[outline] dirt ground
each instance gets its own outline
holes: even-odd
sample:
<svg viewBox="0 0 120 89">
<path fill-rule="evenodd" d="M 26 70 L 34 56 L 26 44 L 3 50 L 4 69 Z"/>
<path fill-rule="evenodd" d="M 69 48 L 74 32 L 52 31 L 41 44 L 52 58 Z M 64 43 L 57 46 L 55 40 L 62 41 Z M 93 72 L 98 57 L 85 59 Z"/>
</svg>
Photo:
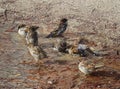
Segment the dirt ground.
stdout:
<svg viewBox="0 0 120 89">
<path fill-rule="evenodd" d="M 55 51 L 53 51 L 52 47 L 58 38 L 48 39 L 44 37 L 54 28 L 58 26 L 57 25 L 59 21 L 58 19 L 52 20 L 53 17 L 48 16 L 46 13 L 41 13 L 40 17 L 37 18 L 38 12 L 34 17 L 34 14 L 28 14 L 24 13 L 24 8 L 16 8 L 19 10 L 10 9 L 13 5 L 17 6 L 20 1 L 10 0 L 6 1 L 6 0 L 1 3 L 0 4 L 3 8 L 6 3 L 7 3 L 10 8 L 7 12 L 7 19 L 8 17 L 7 21 L 2 14 L 0 17 L 0 89 L 120 89 L 120 55 L 116 55 L 116 51 L 114 45 L 105 46 L 107 45 L 103 45 L 107 43 L 107 42 L 103 44 L 96 43 L 95 49 L 100 50 L 108 51 L 109 55 L 104 56 L 101 60 L 105 65 L 106 66 L 102 68 L 95 72 L 91 75 L 90 76 L 86 76 L 81 72 L 78 69 L 78 65 L 81 60 L 83 60 L 83 58 L 78 56 L 74 56 L 67 54 L 62 54 Z M 43 65 L 39 66 L 38 65 L 34 63 L 34 58 L 30 55 L 25 42 L 23 38 L 18 35 L 17 30 L 17 25 L 21 23 L 30 24 L 40 26 L 38 30 L 39 34 L 39 43 L 47 53 L 48 54 L 48 58 L 43 59 Z M 93 33 L 90 29 L 90 31 L 86 30 L 83 30 L 79 32 L 74 31 L 70 33 L 70 31 L 67 31 L 63 36 L 72 42 L 72 44 L 75 40 L 74 39 L 81 37 L 81 33 L 85 34 L 85 37 L 90 38 L 89 40 L 93 42 L 103 41 L 104 43 L 104 38 L 102 38 L 100 34 Z M 86 28 L 90 28 L 90 23 L 85 22 L 87 23 L 83 24 Z M 43 6 L 36 7 L 37 11 L 38 9 Z M 28 12 L 32 13 L 32 9 Z M 96 40 L 92 40 L 95 36 Z M 43 18 L 42 15 L 47 15 Z M 12 3 L 17 2 L 16 5 Z M 114 30 L 114 27 L 110 28 Z M 72 18 L 68 16 L 69 19 Z M 80 26 L 76 27 L 74 28 L 80 28 L 78 27 Z M 111 41 L 110 39 L 110 43 L 108 42 L 110 45 Z M 73 28 L 69 28 L 67 29 L 71 29 Z M 79 27 L 82 28 L 84 27 Z"/>
<path fill-rule="evenodd" d="M 22 38 L 17 34 L 17 30 L 11 26 L 9 20 L 8 22 L 6 21 L 2 26 L 1 24 L 0 32 L 1 30 L 0 39 L 0 89 L 120 89 L 120 57 L 119 55 L 117 56 L 114 51 L 110 51 L 110 55 L 103 57 L 103 60 L 106 66 L 98 71 L 94 73 L 90 76 L 86 76 L 78 70 L 78 63 L 83 59 L 77 56 L 72 56 L 68 54 L 60 54 L 52 50 L 52 44 L 55 43 L 55 39 L 59 39 L 58 38 L 48 39 L 46 39 L 44 34 L 40 36 L 39 37 L 39 41 L 43 47 L 46 52 L 47 52 L 49 57 L 47 59 L 43 59 L 44 64 L 40 67 L 35 64 L 34 64 L 32 56 L 30 55 L 26 46 L 23 38 Z M 66 37 L 72 34 L 69 34 L 64 37 Z"/>
</svg>

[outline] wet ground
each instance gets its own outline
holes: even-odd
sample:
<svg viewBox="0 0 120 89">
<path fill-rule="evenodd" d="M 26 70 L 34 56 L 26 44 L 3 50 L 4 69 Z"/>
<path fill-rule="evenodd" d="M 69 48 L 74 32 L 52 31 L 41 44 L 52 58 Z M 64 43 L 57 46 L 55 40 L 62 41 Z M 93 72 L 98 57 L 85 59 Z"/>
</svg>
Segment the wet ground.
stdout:
<svg viewBox="0 0 120 89">
<path fill-rule="evenodd" d="M 0 23 L 0 89 L 120 89 L 120 55 L 116 55 L 115 51 L 110 51 L 110 54 L 106 56 L 101 60 L 105 63 L 105 67 L 97 71 L 91 75 L 90 76 L 86 76 L 78 70 L 78 63 L 83 59 L 77 56 L 72 56 L 68 54 L 61 54 L 56 52 L 52 50 L 52 45 L 57 41 L 54 41 L 58 38 L 50 39 L 43 38 L 46 36 L 41 34 L 39 37 L 39 43 L 43 46 L 44 50 L 48 53 L 48 58 L 44 59 L 43 60 L 44 64 L 39 67 L 39 66 L 34 63 L 34 59 L 32 57 L 29 53 L 26 45 L 24 39 L 17 34 L 16 25 L 15 28 L 13 23 L 11 26 L 10 22 L 6 22 L 4 23 Z M 72 34 L 68 34 L 65 37 L 69 38 L 70 35 L 72 36 Z"/>
</svg>

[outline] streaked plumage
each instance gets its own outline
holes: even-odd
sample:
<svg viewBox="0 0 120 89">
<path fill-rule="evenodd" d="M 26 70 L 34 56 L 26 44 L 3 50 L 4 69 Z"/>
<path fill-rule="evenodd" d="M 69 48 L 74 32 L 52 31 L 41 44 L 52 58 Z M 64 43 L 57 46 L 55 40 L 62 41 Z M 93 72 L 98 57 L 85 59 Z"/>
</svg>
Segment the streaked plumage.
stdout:
<svg viewBox="0 0 120 89">
<path fill-rule="evenodd" d="M 72 45 L 67 49 L 69 54 L 73 55 L 74 54 L 78 54 L 78 51 L 77 46 L 73 45 Z"/>
<path fill-rule="evenodd" d="M 68 44 L 65 39 L 58 39 L 54 46 L 53 50 L 65 53 L 67 52 Z"/>
<path fill-rule="evenodd" d="M 45 51 L 39 46 L 33 46 L 33 44 L 29 44 L 28 47 L 30 54 L 32 55 L 36 62 L 37 62 L 42 59 L 47 57 L 47 55 Z"/>
<path fill-rule="evenodd" d="M 80 62 L 78 66 L 79 70 L 86 75 L 88 75 L 94 72 L 95 71 L 97 71 L 95 70 L 104 66 L 104 64 L 103 63 L 99 63 L 98 61 L 98 63 L 92 60 L 93 61 L 88 60 L 84 60 Z"/>
<path fill-rule="evenodd" d="M 31 26 L 27 31 L 26 40 L 27 44 L 33 44 L 34 46 L 38 46 L 38 35 L 36 31 L 39 27 L 33 26 Z"/>
</svg>

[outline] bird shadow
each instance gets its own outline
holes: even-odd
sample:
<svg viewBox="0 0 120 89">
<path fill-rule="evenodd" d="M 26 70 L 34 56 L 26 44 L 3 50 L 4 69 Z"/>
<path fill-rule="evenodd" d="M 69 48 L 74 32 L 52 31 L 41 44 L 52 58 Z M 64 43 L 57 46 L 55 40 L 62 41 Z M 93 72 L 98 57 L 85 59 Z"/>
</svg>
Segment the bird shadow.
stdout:
<svg viewBox="0 0 120 89">
<path fill-rule="evenodd" d="M 65 60 L 56 60 L 52 61 L 47 61 L 44 63 L 48 65 L 53 64 L 58 64 L 63 65 L 67 64 L 67 61 Z"/>
<path fill-rule="evenodd" d="M 109 77 L 113 78 L 117 80 L 120 80 L 120 73 L 118 73 L 118 72 L 113 70 L 109 71 L 108 71 L 100 70 L 102 71 L 97 71 L 92 73 L 91 75 L 94 76 L 100 77 L 101 76 L 105 77 Z"/>
</svg>

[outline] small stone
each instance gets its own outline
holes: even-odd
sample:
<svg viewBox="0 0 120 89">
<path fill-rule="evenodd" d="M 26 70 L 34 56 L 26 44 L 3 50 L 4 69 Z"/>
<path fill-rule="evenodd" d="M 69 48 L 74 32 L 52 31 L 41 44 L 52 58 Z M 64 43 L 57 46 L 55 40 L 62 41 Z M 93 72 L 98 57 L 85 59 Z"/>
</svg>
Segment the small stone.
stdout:
<svg viewBox="0 0 120 89">
<path fill-rule="evenodd" d="M 49 84 L 53 84 L 53 82 L 51 81 L 46 82 Z"/>
<path fill-rule="evenodd" d="M 99 85 L 96 87 L 100 88 L 102 86 Z"/>
<path fill-rule="evenodd" d="M 15 77 L 17 77 L 21 75 L 22 74 L 16 74 Z"/>
<path fill-rule="evenodd" d="M 114 72 L 110 72 L 111 76 L 113 73 Z"/>
<path fill-rule="evenodd" d="M 111 83 L 111 81 L 108 81 L 108 83 Z"/>
</svg>

